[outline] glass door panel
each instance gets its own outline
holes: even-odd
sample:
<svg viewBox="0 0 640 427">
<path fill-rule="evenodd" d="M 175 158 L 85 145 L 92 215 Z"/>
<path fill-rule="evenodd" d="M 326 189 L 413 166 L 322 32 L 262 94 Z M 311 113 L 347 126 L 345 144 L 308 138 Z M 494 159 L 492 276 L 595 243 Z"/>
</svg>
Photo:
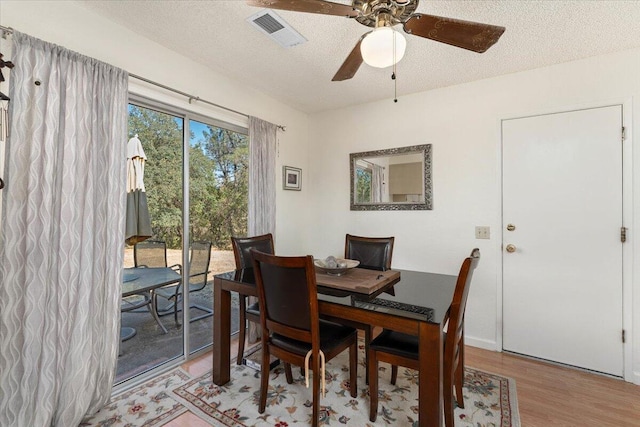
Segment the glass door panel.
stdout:
<svg viewBox="0 0 640 427">
<path fill-rule="evenodd" d="M 138 257 L 134 257 L 134 244 L 125 244 L 123 291 L 144 280 L 160 283 L 168 278 L 151 277 L 151 267 L 171 267 L 178 278 L 181 273 L 182 246 L 183 188 L 182 184 L 184 119 L 180 117 L 139 105 L 129 103 L 129 138 L 138 140 L 129 140 L 130 147 L 137 148 L 130 157 L 145 157 L 134 168 L 138 173 L 142 173 L 151 231 L 149 239 L 138 238 L 141 242 L 137 249 Z M 132 377 L 143 373 L 184 354 L 182 327 L 177 327 L 174 317 L 174 300 L 166 298 L 180 281 L 176 281 L 157 291 L 158 321 L 152 314 L 152 305 L 147 303 L 153 298 L 154 289 L 122 298 L 121 309 L 122 341 L 117 365 L 116 384 Z M 140 197 L 128 199 L 128 216 L 132 215 L 144 222 L 145 210 Z"/>
<path fill-rule="evenodd" d="M 195 120 L 190 120 L 189 161 L 189 214 L 191 242 L 199 242 L 200 247 L 204 242 L 212 244 L 211 254 L 206 285 L 201 290 L 199 285 L 189 294 L 191 323 L 189 329 L 189 346 L 192 353 L 212 344 L 213 316 L 206 316 L 206 310 L 213 307 L 213 275 L 235 269 L 235 263 L 230 240 L 231 236 L 245 236 L 247 232 L 248 170 L 248 136 L 243 133 Z M 232 332 L 238 332 L 237 295 L 233 295 Z"/>
</svg>

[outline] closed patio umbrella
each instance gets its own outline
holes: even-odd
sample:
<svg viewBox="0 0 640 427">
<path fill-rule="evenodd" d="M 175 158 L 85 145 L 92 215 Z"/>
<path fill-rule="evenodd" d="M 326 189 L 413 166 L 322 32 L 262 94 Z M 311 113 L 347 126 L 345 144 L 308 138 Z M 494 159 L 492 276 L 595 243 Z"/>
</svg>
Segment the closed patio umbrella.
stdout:
<svg viewBox="0 0 640 427">
<path fill-rule="evenodd" d="M 127 198 L 126 227 L 125 242 L 132 245 L 152 237 L 150 219 L 144 183 L 144 166 L 146 158 L 141 142 L 137 134 L 128 141 L 127 150 Z"/>
</svg>

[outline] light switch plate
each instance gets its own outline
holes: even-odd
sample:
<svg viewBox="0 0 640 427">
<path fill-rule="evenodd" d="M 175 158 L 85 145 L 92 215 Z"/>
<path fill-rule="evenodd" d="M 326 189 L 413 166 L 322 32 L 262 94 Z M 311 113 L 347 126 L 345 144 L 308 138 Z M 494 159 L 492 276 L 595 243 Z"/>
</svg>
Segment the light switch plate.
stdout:
<svg viewBox="0 0 640 427">
<path fill-rule="evenodd" d="M 488 226 L 476 226 L 475 229 L 475 235 L 476 239 L 490 239 L 490 227 Z"/>
</svg>

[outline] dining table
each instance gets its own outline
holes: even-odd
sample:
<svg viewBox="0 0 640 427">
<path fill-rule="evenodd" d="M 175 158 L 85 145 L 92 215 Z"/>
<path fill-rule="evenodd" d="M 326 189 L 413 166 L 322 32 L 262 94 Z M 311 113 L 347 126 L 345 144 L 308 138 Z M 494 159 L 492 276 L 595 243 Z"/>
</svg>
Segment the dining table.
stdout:
<svg viewBox="0 0 640 427">
<path fill-rule="evenodd" d="M 355 268 L 338 277 L 316 272 L 319 312 L 323 316 L 368 324 L 418 336 L 419 342 L 419 365 L 418 426 L 444 426 L 443 387 L 443 371 L 444 325 L 447 313 L 453 297 L 457 276 L 406 270 L 388 270 L 384 272 Z M 230 381 L 231 291 L 245 295 L 258 296 L 253 268 L 247 268 L 214 275 L 213 381 L 216 385 L 223 385 Z"/>
<path fill-rule="evenodd" d="M 158 311 L 156 305 L 156 299 L 153 295 L 153 291 L 161 287 L 178 283 L 182 280 L 182 276 L 176 271 L 171 268 L 167 267 L 154 268 L 150 267 L 136 267 L 123 269 L 122 290 L 122 298 L 135 295 L 142 295 L 145 299 L 139 304 L 135 304 L 128 308 L 120 311 L 129 311 L 144 306 L 148 306 L 151 314 L 162 330 L 165 335 L 168 331 L 162 323 L 158 315 Z M 122 340 L 124 340 L 135 335 L 135 329 L 131 330 L 121 331 Z"/>
</svg>

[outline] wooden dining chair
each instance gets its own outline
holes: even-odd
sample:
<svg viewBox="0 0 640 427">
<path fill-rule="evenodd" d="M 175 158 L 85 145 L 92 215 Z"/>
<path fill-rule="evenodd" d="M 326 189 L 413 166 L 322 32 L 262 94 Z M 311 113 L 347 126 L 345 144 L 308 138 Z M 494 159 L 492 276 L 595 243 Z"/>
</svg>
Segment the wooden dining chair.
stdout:
<svg viewBox="0 0 640 427">
<path fill-rule="evenodd" d="M 394 241 L 394 237 L 365 237 L 346 234 L 345 245 L 345 258 L 352 259 L 360 261 L 359 268 L 385 271 L 390 269 L 393 251 Z"/>
<path fill-rule="evenodd" d="M 479 249 L 474 248 L 469 257 L 464 260 L 461 266 L 457 280 L 452 302 L 446 315 L 447 329 L 444 345 L 443 372 L 443 382 L 445 425 L 449 427 L 454 427 L 454 385 L 456 401 L 459 407 L 464 408 L 462 389 L 464 374 L 464 315 L 472 274 L 479 261 L 480 255 Z M 368 369 L 370 404 L 370 421 L 375 422 L 378 410 L 378 362 L 386 362 L 392 365 L 391 383 L 395 384 L 397 377 L 397 366 L 401 365 L 419 371 L 419 342 L 417 336 L 384 329 L 382 333 L 371 341 L 369 349 L 369 360 L 370 364 Z"/>
<path fill-rule="evenodd" d="M 391 269 L 391 262 L 393 253 L 394 241 L 394 237 L 365 237 L 346 234 L 345 243 L 345 258 L 360 261 L 358 268 L 385 271 Z M 351 321 L 346 321 L 341 318 L 340 322 L 358 329 L 364 331 L 365 361 L 365 370 L 369 363 L 369 347 L 373 334 L 373 328 L 370 324 Z M 393 294 L 393 288 L 391 288 L 388 293 Z M 338 321 L 338 319 L 328 318 L 328 320 L 333 320 Z"/>
<path fill-rule="evenodd" d="M 250 237 L 231 237 L 236 267 L 237 270 L 249 267 L 253 267 L 250 250 L 255 249 L 261 252 L 270 254 L 274 254 L 274 245 L 272 233 Z M 244 356 L 245 340 L 248 320 L 259 326 L 260 322 L 260 317 L 259 304 L 255 303 L 247 306 L 248 295 L 239 294 L 239 333 L 238 342 L 237 365 L 240 365 Z"/>
<path fill-rule="evenodd" d="M 312 400 L 312 426 L 317 426 L 319 422 L 319 397 L 321 379 L 320 358 L 324 354 L 324 361 L 330 360 L 345 350 L 349 348 L 350 393 L 353 398 L 357 397 L 357 331 L 353 328 L 319 319 L 316 278 L 314 265 L 312 256 L 291 257 L 281 257 L 252 250 L 252 255 L 260 306 L 262 356 L 259 413 L 265 412 L 269 375 L 270 360 L 271 354 L 284 362 L 286 378 L 289 384 L 293 383 L 291 364 L 303 366 L 309 353 L 313 373 Z"/>
</svg>

